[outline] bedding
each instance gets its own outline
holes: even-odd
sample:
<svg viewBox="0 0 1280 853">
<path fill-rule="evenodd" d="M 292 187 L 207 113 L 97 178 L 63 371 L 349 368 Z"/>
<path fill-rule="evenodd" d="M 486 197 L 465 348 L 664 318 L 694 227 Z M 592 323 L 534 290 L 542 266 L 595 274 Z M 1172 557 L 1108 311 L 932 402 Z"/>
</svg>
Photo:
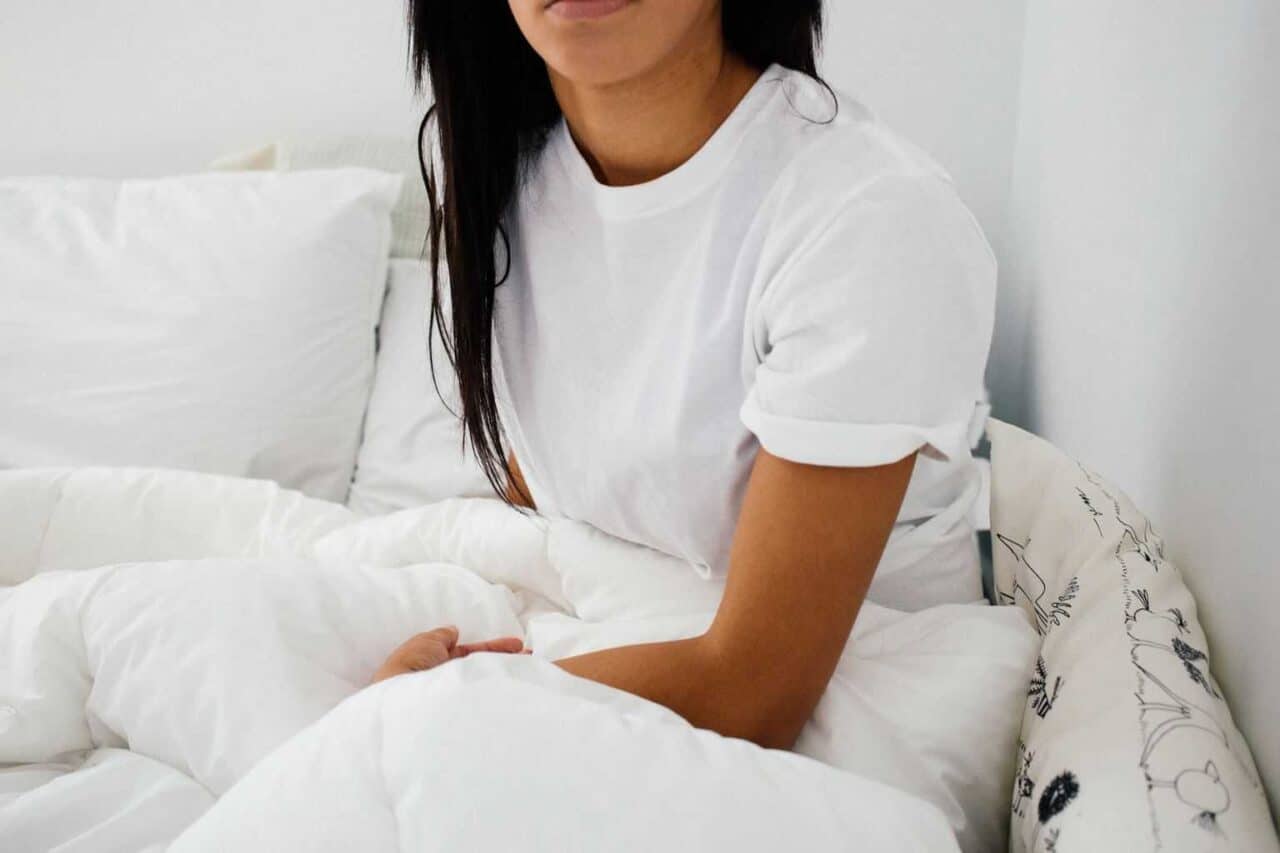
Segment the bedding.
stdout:
<svg viewBox="0 0 1280 853">
<path fill-rule="evenodd" d="M 0 179 L 0 422 L 0 468 L 58 465 L 149 465 L 273 479 L 314 496 L 341 501 L 347 494 L 374 368 L 374 332 L 386 276 L 391 212 L 402 179 L 370 170 L 346 169 L 300 173 L 223 174 L 122 181 L 40 178 Z"/>
<path fill-rule="evenodd" d="M 388 282 L 379 325 L 375 376 L 363 427 L 363 435 L 347 505 L 365 515 L 379 514 L 454 497 L 485 497 L 493 492 L 478 463 L 464 446 L 456 377 L 440 334 L 428 335 L 431 277 L 427 262 L 394 257 L 390 262 Z"/>
<path fill-rule="evenodd" d="M 1037 640 L 1022 610 L 971 604 L 905 614 L 866 604 L 827 694 L 794 753 L 767 750 L 694 729 L 659 705 L 565 674 L 547 659 L 592 648 L 693 634 L 708 622 L 720 591 L 685 564 L 568 521 L 529 517 L 492 500 L 450 500 L 373 519 L 259 480 L 137 469 L 0 471 L 0 509 L 17 519 L 0 533 L 0 680 L 0 834 L 20 850 L 174 850 L 725 849 L 989 850 L 1004 845 L 1018 717 Z M 417 630 L 457 623 L 465 640 L 507 633 L 521 634 L 536 652 L 531 658 L 484 655 L 360 690 L 388 652 Z"/>
<path fill-rule="evenodd" d="M 402 191 L 391 213 L 392 241 L 386 293 L 380 314 L 376 367 L 356 467 L 346 505 L 364 515 L 379 514 L 452 497 L 490 496 L 493 492 L 477 462 L 463 446 L 455 375 L 440 335 L 428 337 L 431 279 L 427 261 L 428 199 L 421 177 L 413 138 L 349 137 L 275 142 L 253 150 L 225 156 L 211 164 L 212 170 L 283 171 L 353 167 L 374 168 L 403 175 Z"/>
</svg>

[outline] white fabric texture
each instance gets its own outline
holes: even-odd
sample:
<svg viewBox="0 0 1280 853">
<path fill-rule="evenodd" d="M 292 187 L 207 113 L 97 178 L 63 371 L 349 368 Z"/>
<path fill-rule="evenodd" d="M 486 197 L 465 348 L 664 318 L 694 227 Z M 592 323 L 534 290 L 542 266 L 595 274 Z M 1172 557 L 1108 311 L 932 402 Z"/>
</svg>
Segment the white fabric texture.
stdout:
<svg viewBox="0 0 1280 853">
<path fill-rule="evenodd" d="M 391 259 L 387 287 L 379 324 L 376 368 L 355 473 L 346 505 L 363 514 L 385 513 L 448 498 L 492 496 L 492 489 L 474 457 L 464 448 L 457 381 L 440 333 L 427 335 L 430 319 L 431 275 L 426 261 Z"/>
<path fill-rule="evenodd" d="M 1211 655 L 1193 598 L 1149 522 L 1123 493 L 1040 438 L 994 420 L 989 427 L 994 473 L 993 525 L 996 590 L 1003 601 L 1031 615 L 1044 639 L 1026 697 L 1015 786 L 1012 791 L 1012 851 L 1230 851 L 1276 853 L 1280 845 L 1251 753 L 1210 670 Z"/>
<path fill-rule="evenodd" d="M 749 469 L 759 447 L 800 463 L 862 467 L 881 465 L 923 451 L 869 599 L 903 610 L 980 599 L 980 570 L 972 531 L 982 509 L 982 474 L 970 454 L 985 417 L 983 378 L 994 315 L 995 262 L 983 235 L 946 174 L 927 157 L 891 133 L 857 102 L 840 97 L 837 111 L 826 90 L 800 73 L 770 68 L 703 148 L 677 169 L 649 183 L 622 188 L 599 184 L 562 121 L 521 190 L 511 228 L 511 277 L 498 289 L 495 327 L 498 395 L 505 429 L 540 511 L 589 522 L 610 534 L 683 557 L 709 575 L 723 576 Z"/>
<path fill-rule="evenodd" d="M 271 479 L 315 496 L 342 501 L 348 490 L 373 371 L 374 330 L 386 277 L 391 208 L 399 191 L 399 177 L 354 169 L 312 173 L 212 175 L 130 181 L 30 178 L 0 180 L 0 403 L 0 468 L 52 465 L 147 465 Z"/>
<path fill-rule="evenodd" d="M 836 675 L 797 749 L 817 762 L 696 731 L 663 708 L 551 668 L 544 659 L 620 643 L 683 637 L 708 624 L 722 587 L 691 573 L 683 562 L 570 521 L 527 517 L 492 500 L 454 500 L 361 521 L 351 510 L 257 481 L 162 471 L 0 471 L 0 512 L 25 508 L 0 534 L 0 564 L 10 585 L 0 595 L 0 766 L 0 813 L 0 838 L 19 831 L 37 849 L 137 850 L 132 841 L 58 849 L 58 839 L 127 838 L 163 845 L 191 824 L 176 850 L 353 849 L 371 850 L 470 849 L 776 849 L 781 838 L 803 849 L 946 850 L 993 850 L 1004 843 L 1016 728 L 1036 636 L 1018 609 L 959 604 L 908 615 L 865 604 Z M 478 659 L 355 694 L 389 651 L 415 632 L 451 622 L 469 639 L 515 633 L 533 645 L 535 659 Z M 202 790 L 224 799 L 203 817 Z M 87 809 L 99 784 L 103 806 Z"/>
<path fill-rule="evenodd" d="M 171 840 L 214 805 L 216 798 L 186 774 L 139 753 L 121 749 L 103 748 L 66 754 L 59 761 L 43 765 L 0 768 L 0 824 L 3 828 L 3 849 L 8 853 L 101 853 L 105 851 L 160 853 Z M 6 797 L 9 785 L 15 790 Z"/>
</svg>

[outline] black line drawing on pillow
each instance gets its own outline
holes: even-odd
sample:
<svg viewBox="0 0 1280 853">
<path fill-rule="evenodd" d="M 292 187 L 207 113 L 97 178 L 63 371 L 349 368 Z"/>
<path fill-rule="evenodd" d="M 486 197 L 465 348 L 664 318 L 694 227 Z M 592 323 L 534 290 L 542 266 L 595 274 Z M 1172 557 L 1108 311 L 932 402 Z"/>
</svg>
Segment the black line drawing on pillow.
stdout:
<svg viewBox="0 0 1280 853">
<path fill-rule="evenodd" d="M 1069 618 L 1073 600 L 1075 599 L 1080 589 L 1079 576 L 1073 576 L 1068 582 L 1062 593 L 1058 597 L 1050 606 L 1049 620 L 1056 626 Z"/>
<path fill-rule="evenodd" d="M 1155 612 L 1151 607 L 1149 592 L 1143 588 L 1134 590 L 1133 594 L 1141 606 L 1132 610 L 1127 616 L 1127 623 L 1132 624 L 1137 622 L 1139 616 L 1149 614 L 1151 618 L 1167 621 L 1173 624 L 1179 634 L 1189 633 L 1189 627 L 1184 615 L 1179 608 L 1171 607 L 1164 611 L 1167 615 Z"/>
<path fill-rule="evenodd" d="M 997 532 L 996 537 L 1012 555 L 1025 572 L 1015 569 L 1012 588 L 1009 593 L 1001 592 L 1000 597 L 1005 604 L 1017 603 L 1019 594 L 1030 608 L 1035 620 L 1037 632 L 1042 635 L 1047 631 L 1050 618 L 1041 603 L 1047 592 L 1046 584 L 1041 576 L 1026 560 L 1025 551 L 1029 543 L 1019 543 Z"/>
<path fill-rule="evenodd" d="M 1207 658 L 1205 654 L 1177 637 L 1174 637 L 1171 644 L 1173 651 L 1182 662 L 1185 669 L 1194 682 L 1198 684 L 1212 697 L 1218 699 L 1222 698 L 1220 691 L 1216 689 L 1212 683 L 1212 676 L 1208 668 Z M 1205 666 L 1203 670 L 1197 665 L 1203 660 Z"/>
<path fill-rule="evenodd" d="M 1187 769 L 1180 772 L 1171 780 L 1159 781 L 1148 778 L 1148 788 L 1168 788 L 1173 790 L 1178 799 L 1196 811 L 1191 821 L 1201 828 L 1221 837 L 1224 833 L 1218 823 L 1218 816 L 1226 811 L 1231 803 L 1230 792 L 1222 782 L 1216 764 L 1210 759 L 1202 769 Z"/>
<path fill-rule="evenodd" d="M 1222 695 L 1212 682 L 1212 677 L 1207 668 L 1207 659 L 1204 653 L 1177 637 L 1173 638 L 1170 645 L 1137 638 L 1129 631 L 1129 636 L 1135 648 L 1152 648 L 1171 654 L 1178 659 L 1191 680 L 1198 685 L 1213 698 L 1222 700 Z M 1200 668 L 1200 662 L 1205 662 L 1205 670 Z"/>
<path fill-rule="evenodd" d="M 1156 723 L 1146 733 L 1139 763 L 1144 769 L 1148 767 L 1151 755 L 1161 740 L 1174 731 L 1184 728 L 1201 729 L 1230 750 L 1231 744 L 1226 732 L 1206 709 L 1182 697 L 1171 689 L 1159 678 L 1137 660 L 1137 642 L 1131 654 L 1135 666 L 1145 683 L 1140 683 L 1139 701 L 1140 715 L 1145 723 L 1149 714 L 1170 714 Z M 1142 689 L 1146 683 L 1152 684 L 1164 694 L 1168 701 L 1151 701 L 1146 698 Z"/>
<path fill-rule="evenodd" d="M 1176 731 L 1197 730 L 1207 736 L 1206 748 L 1219 743 L 1249 776 L 1251 761 L 1240 755 L 1226 726 L 1208 708 L 1190 700 L 1141 660 L 1143 649 L 1152 649 L 1177 661 L 1189 679 L 1214 700 L 1222 701 L 1222 696 L 1209 672 L 1207 654 L 1182 638 L 1192 632 L 1185 615 L 1176 607 L 1158 609 L 1158 602 L 1153 602 L 1149 587 L 1136 587 L 1134 580 L 1144 564 L 1153 572 L 1159 572 L 1165 560 L 1161 540 L 1145 519 L 1142 534 L 1124 519 L 1119 501 L 1113 497 L 1115 516 L 1123 532 L 1114 552 L 1120 568 L 1126 615 L 1125 630 L 1130 642 L 1130 658 L 1137 675 L 1137 697 L 1143 741 L 1138 764 L 1146 780 L 1153 832 L 1160 848 L 1161 827 L 1153 791 L 1173 790 L 1179 801 L 1195 810 L 1191 821 L 1207 832 L 1222 836 L 1218 817 L 1230 807 L 1231 796 L 1212 759 L 1207 758 L 1202 770 L 1191 768 L 1180 772 L 1171 780 L 1153 776 L 1152 759 L 1161 743 Z M 1143 625 L 1156 628 L 1159 622 L 1168 622 L 1173 629 L 1161 628 L 1161 636 L 1169 636 L 1168 642 L 1136 635 L 1135 631 Z M 1123 555 L 1137 553 L 1143 558 L 1141 564 L 1125 560 Z M 1250 779 L 1255 788 L 1261 785 L 1260 779 Z"/>
<path fill-rule="evenodd" d="M 1100 538 L 1104 535 L 1100 520 L 1104 517 L 1104 513 L 1097 509 L 1091 498 L 1081 487 L 1076 487 L 1077 494 L 1098 531 Z"/>
<path fill-rule="evenodd" d="M 1060 595 L 1046 607 L 1043 602 L 1047 593 L 1047 587 L 1042 575 L 1026 560 L 1026 550 L 1031 542 L 1020 543 L 1000 533 L 995 533 L 996 538 L 1007 549 L 1024 571 L 1015 568 L 1011 591 L 998 593 L 1003 604 L 1017 604 L 1020 596 L 1033 615 L 1037 632 L 1041 635 L 1046 634 L 1051 626 L 1059 626 L 1070 617 L 1070 610 L 1080 588 L 1078 577 L 1072 577 Z"/>
<path fill-rule="evenodd" d="M 1043 720 L 1053 706 L 1056 700 L 1063 682 L 1061 676 L 1055 677 L 1050 688 L 1046 663 L 1042 654 L 1037 660 L 1028 690 L 1028 696 L 1036 713 Z"/>
<path fill-rule="evenodd" d="M 1064 811 L 1079 794 L 1080 786 L 1077 777 L 1070 771 L 1064 771 L 1055 777 L 1045 786 L 1037 803 L 1037 812 L 1038 824 L 1030 846 L 1031 850 L 1035 851 L 1041 833 L 1047 824 Z M 1051 830 L 1046 839 L 1046 851 L 1051 849 L 1049 845 L 1056 847 L 1058 833 Z"/>
<path fill-rule="evenodd" d="M 1130 589 L 1129 565 L 1124 560 L 1122 550 L 1126 539 L 1135 544 L 1134 548 L 1157 573 L 1164 558 L 1161 539 L 1153 530 L 1149 520 L 1143 520 L 1144 529 L 1140 538 L 1133 526 L 1124 519 L 1118 500 L 1113 499 L 1116 519 L 1125 531 L 1116 547 L 1115 555 L 1121 565 L 1126 597 L 1126 631 L 1133 645 L 1132 655 L 1135 665 L 1139 665 L 1136 654 L 1138 647 L 1149 647 L 1170 653 L 1180 661 L 1189 678 L 1213 698 L 1221 699 L 1221 693 L 1212 682 L 1205 653 L 1187 643 L 1177 636 L 1173 637 L 1168 645 L 1135 636 L 1133 631 L 1139 616 L 1145 613 L 1171 622 L 1179 634 L 1189 633 L 1188 623 L 1179 608 L 1167 608 L 1168 618 L 1153 611 L 1148 587 Z M 1130 596 L 1138 601 L 1140 607 L 1132 607 L 1128 602 Z"/>
<path fill-rule="evenodd" d="M 1106 514 L 1094 503 L 1093 496 L 1079 487 L 1075 487 L 1075 491 L 1079 494 L 1080 500 L 1088 511 L 1094 527 L 1098 529 L 1098 534 L 1103 535 L 1102 520 L 1106 518 Z M 1076 462 L 1075 466 L 1080 470 L 1080 475 L 1084 476 L 1085 481 L 1099 492 L 1109 501 L 1115 504 L 1115 496 L 1112 496 L 1111 491 L 1097 474 Z"/>
<path fill-rule="evenodd" d="M 1148 811 L 1155 849 L 1163 849 L 1164 827 L 1183 814 L 1209 837 L 1225 837 L 1224 815 L 1233 806 L 1231 758 L 1254 789 L 1261 792 L 1261 781 L 1240 733 L 1231 726 L 1220 687 L 1211 673 L 1203 639 L 1190 614 L 1166 599 L 1157 579 L 1162 573 L 1178 579 L 1177 569 L 1167 562 L 1163 541 L 1146 517 L 1086 468 L 1078 466 L 1087 484 L 1076 487 L 1076 497 L 1119 566 L 1125 626 L 1134 672 L 1140 743 L 1138 765 L 1146 784 Z M 1066 771 L 1041 787 L 1034 781 L 1031 753 L 1020 740 L 1010 811 L 1020 821 L 1028 820 L 1028 803 L 1036 803 L 1037 824 L 1028 849 L 1036 853 L 1053 853 L 1065 824 L 1051 825 L 1079 794 L 1079 780 Z M 1016 561 L 1012 582 L 999 595 L 1002 604 L 1018 604 L 1033 615 L 1041 636 L 1067 619 L 1080 590 L 1078 577 L 1069 581 L 1056 603 L 1049 600 L 1047 579 L 1026 560 L 1032 540 L 1020 542 L 998 533 L 997 537 Z M 1061 694 L 1062 679 L 1051 679 L 1048 662 L 1040 658 L 1028 687 L 1031 705 L 1043 720 Z M 1185 594 L 1176 590 L 1177 603 L 1184 606 Z M 1115 513 L 1099 510 L 1109 502 Z M 1183 676 L 1197 687 L 1184 686 Z"/>
<path fill-rule="evenodd" d="M 1106 498 L 1114 503 L 1115 499 L 1112 493 L 1106 484 L 1093 472 L 1077 461 L 1077 467 L 1086 481 L 1104 495 Z M 1103 517 L 1101 513 L 1094 518 L 1099 518 Z"/>
<path fill-rule="evenodd" d="M 1124 554 L 1135 553 L 1158 573 L 1164 562 L 1163 545 L 1158 536 L 1154 534 L 1149 520 L 1144 520 L 1144 528 L 1141 534 L 1121 516 L 1117 502 L 1116 511 L 1116 519 L 1125 530 L 1116 546 L 1115 556 L 1125 565 Z"/>
<path fill-rule="evenodd" d="M 1182 654 L 1160 644 L 1136 639 L 1130 632 L 1132 661 L 1138 673 L 1139 717 L 1143 727 L 1144 737 L 1139 765 L 1147 781 L 1149 793 L 1155 789 L 1173 787 L 1154 778 L 1151 767 L 1152 757 L 1161 742 L 1176 731 L 1194 729 L 1208 735 L 1212 742 L 1220 744 L 1237 762 L 1256 789 L 1260 789 L 1260 778 L 1249 778 L 1251 762 L 1238 753 L 1225 727 L 1204 707 L 1183 697 L 1138 660 L 1139 649 L 1152 648 L 1175 655 L 1189 671 L 1194 670 L 1198 675 L 1191 678 L 1221 702 L 1221 695 L 1214 692 L 1209 680 L 1194 664 L 1204 657 L 1202 653 L 1175 637 L 1173 642 L 1183 647 Z M 1192 821 L 1202 829 L 1221 835 L 1218 818 L 1230 805 L 1230 792 L 1222 781 L 1215 765 L 1210 759 L 1206 764 L 1203 777 L 1187 776 L 1182 791 L 1175 790 L 1181 801 L 1198 809 Z M 1147 698 L 1147 691 L 1150 686 L 1156 687 L 1163 697 Z M 1221 787 L 1221 794 L 1210 796 L 1204 792 L 1211 787 Z M 1159 828 L 1155 825 L 1153 811 L 1153 830 L 1159 836 Z"/>
<path fill-rule="evenodd" d="M 1019 818 L 1026 817 L 1026 804 L 1034 794 L 1035 784 L 1030 774 L 1034 753 L 1028 750 L 1024 741 L 1019 737 L 1017 744 L 1018 753 L 1017 768 L 1014 784 L 1011 812 Z"/>
</svg>

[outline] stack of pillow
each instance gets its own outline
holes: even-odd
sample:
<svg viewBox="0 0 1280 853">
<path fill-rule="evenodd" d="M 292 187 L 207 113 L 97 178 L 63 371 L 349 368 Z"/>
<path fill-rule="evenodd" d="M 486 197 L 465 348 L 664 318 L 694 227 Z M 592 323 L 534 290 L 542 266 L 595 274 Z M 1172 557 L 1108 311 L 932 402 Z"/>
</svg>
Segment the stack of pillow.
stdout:
<svg viewBox="0 0 1280 853">
<path fill-rule="evenodd" d="M 0 388 L 0 468 L 101 465 L 175 468 L 265 479 L 368 513 L 384 512 L 452 496 L 486 494 L 489 486 L 463 447 L 456 402 L 447 402 L 454 378 L 437 334 L 434 344 L 435 383 L 427 364 L 430 271 L 419 256 L 425 241 L 426 208 L 411 142 L 365 140 L 307 147 L 273 146 L 225 171 L 140 181 L 16 177 L 0 181 Z"/>
</svg>

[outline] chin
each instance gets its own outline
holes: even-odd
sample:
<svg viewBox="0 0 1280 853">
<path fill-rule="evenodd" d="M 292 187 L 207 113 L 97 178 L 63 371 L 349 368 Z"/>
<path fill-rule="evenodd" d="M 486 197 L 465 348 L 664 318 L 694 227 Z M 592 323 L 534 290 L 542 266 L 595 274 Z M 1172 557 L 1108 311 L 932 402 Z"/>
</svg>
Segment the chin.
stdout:
<svg viewBox="0 0 1280 853">
<path fill-rule="evenodd" d="M 545 6 L 545 0 L 519 0 L 512 3 L 512 10 L 525 37 L 550 68 L 558 75 L 579 85 L 605 86 L 636 78 L 658 65 L 666 54 L 676 48 L 689 24 L 678 15 L 665 14 L 662 4 L 632 1 L 614 12 L 594 17 L 572 17 L 556 11 L 554 6 Z M 561 0 L 567 5 L 575 0 Z"/>
<path fill-rule="evenodd" d="M 557 45 L 543 55 L 548 66 L 554 73 L 579 85 L 601 87 L 620 83 L 639 76 L 655 63 L 631 56 L 624 45 L 613 45 L 603 41 L 587 43 L 573 41 Z"/>
</svg>

